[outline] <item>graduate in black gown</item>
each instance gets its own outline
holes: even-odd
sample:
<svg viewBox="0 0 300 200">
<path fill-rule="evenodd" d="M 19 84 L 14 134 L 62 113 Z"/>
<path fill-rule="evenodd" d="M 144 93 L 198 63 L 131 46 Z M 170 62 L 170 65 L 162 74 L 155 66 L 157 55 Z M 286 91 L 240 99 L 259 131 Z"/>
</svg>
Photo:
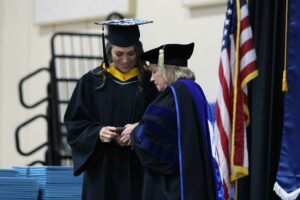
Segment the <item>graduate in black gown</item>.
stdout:
<svg viewBox="0 0 300 200">
<path fill-rule="evenodd" d="M 215 158 L 213 154 L 213 148 L 210 138 L 209 121 L 209 107 L 204 94 L 200 86 L 194 81 L 195 77 L 192 71 L 187 68 L 187 61 L 192 55 L 194 44 L 192 43 L 187 45 L 171 44 L 164 45 L 143 54 L 144 59 L 150 62 L 150 68 L 152 72 L 151 79 L 161 93 L 148 107 L 146 110 L 141 123 L 135 128 L 131 135 L 134 148 L 145 170 L 143 192 L 143 200 L 206 200 L 223 199 L 222 185 L 218 166 Z"/>
<path fill-rule="evenodd" d="M 146 69 L 144 63 L 141 59 L 141 55 L 143 51 L 141 42 L 139 40 L 140 35 L 138 25 L 144 23 L 142 20 L 124 19 L 122 20 L 107 21 L 99 23 L 108 27 L 108 43 L 106 44 L 107 58 L 105 54 L 105 62 L 98 67 L 84 75 L 79 81 L 73 93 L 67 108 L 64 119 L 68 133 L 68 142 L 71 147 L 74 169 L 74 175 L 79 175 L 84 173 L 83 192 L 82 199 L 97 200 L 141 200 L 142 179 L 142 169 L 136 155 L 131 146 L 130 133 L 134 127 L 133 124 L 141 120 L 142 115 L 147 105 L 153 100 L 157 93 L 155 86 L 150 81 L 150 71 Z"/>
</svg>

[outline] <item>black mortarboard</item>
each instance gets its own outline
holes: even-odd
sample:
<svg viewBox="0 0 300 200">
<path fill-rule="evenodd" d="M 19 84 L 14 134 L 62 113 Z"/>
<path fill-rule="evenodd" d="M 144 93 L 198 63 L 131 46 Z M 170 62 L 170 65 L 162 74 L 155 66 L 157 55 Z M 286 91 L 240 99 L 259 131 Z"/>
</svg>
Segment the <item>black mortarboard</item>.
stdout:
<svg viewBox="0 0 300 200">
<path fill-rule="evenodd" d="M 137 25 L 132 25 L 134 26 L 108 26 L 108 33 L 107 37 L 111 44 L 116 45 L 122 47 L 126 47 L 137 44 L 139 40 L 140 36 L 140 34 L 139 29 Z"/>
<path fill-rule="evenodd" d="M 148 21 L 137 19 L 116 19 L 112 20 L 97 22 L 94 24 L 102 25 L 106 25 L 108 29 L 107 39 L 111 44 L 122 47 L 128 47 L 136 44 L 139 42 L 140 34 L 138 26 L 144 24 L 151 23 L 154 21 Z M 105 42 L 103 37 L 103 49 L 105 52 Z M 104 59 L 106 65 L 107 63 L 106 56 L 104 51 Z"/>
<path fill-rule="evenodd" d="M 169 65 L 173 65 L 183 67 L 187 67 L 187 62 L 188 60 L 191 56 L 193 52 L 194 47 L 194 43 L 184 45 L 182 44 L 169 44 L 163 45 L 159 47 L 148 51 L 143 54 L 142 56 L 144 60 L 148 61 L 153 64 L 163 65 L 164 64 Z"/>
</svg>

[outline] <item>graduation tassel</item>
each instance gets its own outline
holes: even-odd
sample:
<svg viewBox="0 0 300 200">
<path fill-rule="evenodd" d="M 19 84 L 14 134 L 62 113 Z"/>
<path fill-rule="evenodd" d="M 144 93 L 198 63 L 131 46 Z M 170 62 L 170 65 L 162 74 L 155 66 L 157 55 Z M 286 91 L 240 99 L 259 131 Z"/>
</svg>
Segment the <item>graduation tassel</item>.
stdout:
<svg viewBox="0 0 300 200">
<path fill-rule="evenodd" d="M 109 65 L 106 52 L 105 42 L 104 27 L 102 24 L 102 33 L 103 31 L 102 35 L 102 39 L 103 53 L 105 67 L 106 68 L 110 67 L 109 66 Z"/>
<path fill-rule="evenodd" d="M 164 66 L 164 49 L 160 49 L 159 51 L 158 66 L 159 68 L 163 68 Z"/>
<path fill-rule="evenodd" d="M 159 70 L 162 74 L 165 74 L 164 59 L 164 47 L 166 46 L 163 46 L 163 48 L 159 50 L 158 62 L 158 66 Z"/>
</svg>

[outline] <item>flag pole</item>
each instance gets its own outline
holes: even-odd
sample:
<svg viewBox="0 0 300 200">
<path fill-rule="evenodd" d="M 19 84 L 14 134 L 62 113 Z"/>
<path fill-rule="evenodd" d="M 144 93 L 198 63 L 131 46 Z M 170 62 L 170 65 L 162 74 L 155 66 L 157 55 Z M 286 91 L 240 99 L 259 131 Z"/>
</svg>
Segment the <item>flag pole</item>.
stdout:
<svg viewBox="0 0 300 200">
<path fill-rule="evenodd" d="M 235 138 L 236 119 L 237 101 L 238 86 L 239 64 L 239 55 L 240 35 L 240 0 L 236 0 L 236 4 L 237 22 L 236 43 L 235 46 L 235 56 L 236 60 L 235 65 L 235 71 L 234 86 L 234 90 L 233 109 L 232 130 L 231 139 L 231 169 L 235 170 L 234 169 L 234 154 L 235 148 L 234 150 Z M 235 174 L 230 174 L 230 180 L 231 182 L 237 179 L 238 177 L 235 176 Z"/>
<path fill-rule="evenodd" d="M 288 86 L 286 77 L 287 73 L 286 75 L 287 69 L 287 46 L 288 38 L 287 40 L 288 32 L 288 8 L 289 2 L 290 1 L 286 0 L 286 4 L 285 21 L 285 36 L 284 53 L 284 66 L 282 82 L 282 90 L 283 92 L 287 92 L 288 90 Z"/>
</svg>

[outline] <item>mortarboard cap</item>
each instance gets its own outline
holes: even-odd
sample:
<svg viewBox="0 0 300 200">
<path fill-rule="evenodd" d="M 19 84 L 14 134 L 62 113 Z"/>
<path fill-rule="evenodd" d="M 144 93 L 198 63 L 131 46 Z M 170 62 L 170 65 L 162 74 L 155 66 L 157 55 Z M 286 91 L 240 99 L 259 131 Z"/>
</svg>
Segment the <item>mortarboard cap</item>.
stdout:
<svg viewBox="0 0 300 200">
<path fill-rule="evenodd" d="M 144 24 L 151 23 L 154 21 L 149 21 L 138 19 L 128 19 L 124 18 L 126 19 L 116 19 L 104 21 L 97 22 L 94 24 L 100 25 L 104 28 L 103 26 L 106 25 L 108 29 L 107 39 L 111 44 L 122 47 L 128 47 L 136 44 L 139 42 L 140 34 L 138 26 Z M 103 47 L 104 55 L 105 53 L 105 45 L 104 36 L 103 38 Z M 106 56 L 105 54 L 104 56 L 105 64 L 107 64 Z"/>
<path fill-rule="evenodd" d="M 122 47 L 127 47 L 138 43 L 140 36 L 140 34 L 139 29 L 137 25 L 133 25 L 135 26 L 108 26 L 108 33 L 107 37 L 111 44 L 116 45 Z"/>
<path fill-rule="evenodd" d="M 194 47 L 194 43 L 189 43 L 191 44 L 169 44 L 163 45 L 159 47 L 148 51 L 143 54 L 142 56 L 144 60 L 148 61 L 153 64 L 163 65 L 164 64 L 169 65 L 173 65 L 183 67 L 187 67 L 187 62 L 188 60 L 191 56 L 193 52 Z"/>
</svg>

